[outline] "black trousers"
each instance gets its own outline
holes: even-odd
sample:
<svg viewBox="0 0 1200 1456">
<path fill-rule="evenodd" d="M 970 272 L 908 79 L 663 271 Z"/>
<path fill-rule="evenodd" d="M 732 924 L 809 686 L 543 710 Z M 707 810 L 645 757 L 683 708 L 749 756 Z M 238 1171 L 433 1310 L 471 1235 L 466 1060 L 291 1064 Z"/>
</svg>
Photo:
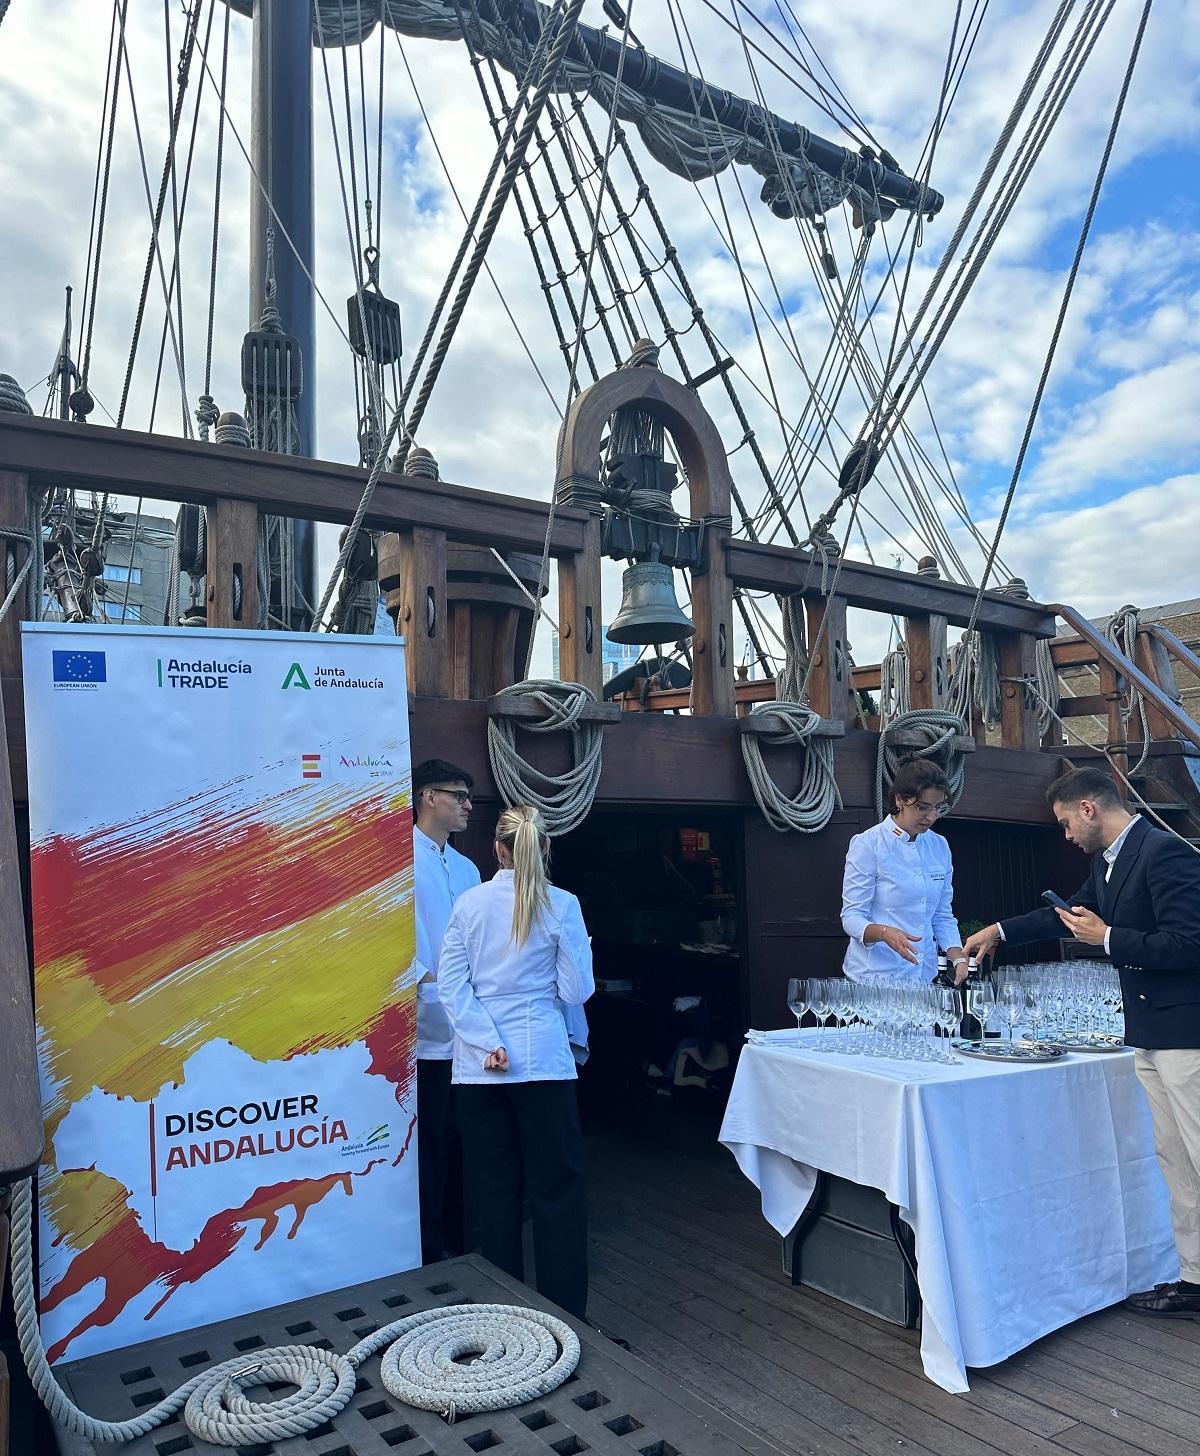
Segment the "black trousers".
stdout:
<svg viewBox="0 0 1200 1456">
<path fill-rule="evenodd" d="M 450 1060 L 417 1059 L 419 1185 L 422 1263 L 429 1263 L 464 1252 L 464 1238 L 462 1148 L 456 1107 L 458 1090 L 451 1083 L 452 1064 Z"/>
<path fill-rule="evenodd" d="M 524 1202 L 527 1194 L 532 1216 L 537 1289 L 549 1300 L 580 1318 L 585 1318 L 587 1297 L 587 1237 L 585 1180 L 576 1082 L 563 1080 L 489 1085 L 468 1084 L 456 1087 L 464 1151 L 467 1200 L 473 1222 L 477 1227 L 484 1257 L 515 1278 L 524 1281 L 522 1231 Z"/>
</svg>

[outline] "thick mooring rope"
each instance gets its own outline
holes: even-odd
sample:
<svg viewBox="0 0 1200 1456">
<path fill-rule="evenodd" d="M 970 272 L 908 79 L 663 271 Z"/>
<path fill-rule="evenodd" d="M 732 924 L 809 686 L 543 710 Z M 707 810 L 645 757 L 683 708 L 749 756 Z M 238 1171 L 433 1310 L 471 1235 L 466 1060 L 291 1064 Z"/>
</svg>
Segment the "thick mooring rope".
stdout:
<svg viewBox="0 0 1200 1456">
<path fill-rule="evenodd" d="M 509 717 L 492 717 L 488 723 L 488 749 L 494 780 L 507 805 L 532 804 L 540 810 L 550 837 L 568 832 L 582 822 L 592 807 L 602 766 L 603 724 L 582 719 L 583 711 L 597 700 L 582 684 L 552 680 L 527 680 L 504 689 L 497 697 L 515 702 L 530 700 L 543 709 L 546 716 L 542 720 L 521 719 L 521 727 L 534 734 L 568 730 L 572 737 L 573 767 L 564 775 L 548 775 L 527 762 L 516 749 L 516 721 Z"/>
<path fill-rule="evenodd" d="M 825 827 L 842 802 L 834 771 L 832 738 L 814 736 L 821 721 L 819 714 L 805 704 L 774 702 L 754 706 L 751 717 L 771 718 L 774 730 L 764 734 L 744 734 L 741 739 L 743 758 L 753 791 L 767 822 L 778 832 L 816 833 Z M 803 752 L 803 772 L 800 786 L 794 796 L 784 795 L 768 773 L 762 754 L 762 741 L 772 745 L 796 745 Z"/>
<path fill-rule="evenodd" d="M 240 1356 L 193 1377 L 156 1405 L 123 1422 L 98 1420 L 76 1406 L 56 1380 L 41 1343 L 34 1292 L 32 1238 L 32 1181 L 26 1178 L 13 1187 L 13 1291 L 20 1348 L 35 1390 L 56 1423 L 93 1441 L 122 1442 L 138 1439 L 182 1412 L 189 1429 L 200 1439 L 226 1448 L 263 1445 L 302 1435 L 336 1418 L 354 1395 L 357 1369 L 382 1349 L 381 1379 L 396 1399 L 454 1420 L 457 1416 L 507 1408 L 546 1396 L 573 1374 L 581 1355 L 578 1337 L 566 1322 L 535 1309 L 500 1305 L 462 1305 L 426 1310 L 389 1324 L 361 1340 L 344 1355 L 311 1346 L 278 1346 Z M 262 1403 L 245 1398 L 246 1389 L 276 1382 L 297 1386 L 294 1393 Z M 455 1362 L 473 1353 L 479 1360 L 468 1367 Z"/>
</svg>

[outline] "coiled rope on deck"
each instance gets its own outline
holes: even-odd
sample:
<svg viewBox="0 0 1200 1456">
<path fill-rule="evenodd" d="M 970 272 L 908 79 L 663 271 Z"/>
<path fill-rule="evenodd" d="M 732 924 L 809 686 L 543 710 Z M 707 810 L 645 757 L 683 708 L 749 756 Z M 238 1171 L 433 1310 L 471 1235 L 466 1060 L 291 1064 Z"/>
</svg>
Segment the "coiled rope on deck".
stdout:
<svg viewBox="0 0 1200 1456">
<path fill-rule="evenodd" d="M 516 748 L 516 719 L 502 715 L 488 719 L 488 749 L 494 780 L 506 805 L 533 804 L 541 813 L 550 837 L 568 832 L 582 822 L 592 806 L 602 766 L 603 723 L 583 718 L 586 708 L 597 701 L 591 692 L 582 684 L 552 680 L 528 680 L 507 687 L 496 695 L 499 700 L 515 702 L 532 701 L 546 713 L 544 719 L 521 719 L 521 727 L 534 734 L 568 731 L 572 738 L 573 767 L 561 776 L 546 773 L 526 761 Z"/>
<path fill-rule="evenodd" d="M 812 708 L 800 703 L 771 702 L 754 706 L 751 713 L 752 718 L 770 718 L 776 726 L 763 734 L 744 734 L 741 739 L 743 758 L 753 791 L 767 822 L 778 832 L 816 833 L 826 826 L 835 810 L 843 806 L 835 776 L 832 739 L 815 735 L 822 719 Z M 763 759 L 762 744 L 799 746 L 803 755 L 803 771 L 800 785 L 794 796 L 785 795 L 770 776 Z"/>
<path fill-rule="evenodd" d="M 40 1338 L 33 1281 L 32 1181 L 26 1178 L 13 1187 L 13 1291 L 20 1348 L 34 1388 L 53 1419 L 66 1429 L 94 1441 L 123 1442 L 138 1439 L 182 1412 L 187 1426 L 200 1439 L 219 1446 L 245 1447 L 298 1437 L 334 1419 L 347 1406 L 355 1390 L 357 1369 L 382 1349 L 381 1378 L 389 1392 L 404 1403 L 435 1412 L 452 1421 L 459 1415 L 509 1408 L 548 1395 L 573 1373 L 581 1356 L 579 1338 L 566 1322 L 536 1309 L 499 1305 L 459 1305 L 423 1311 L 387 1325 L 360 1341 L 344 1355 L 311 1346 L 278 1346 L 234 1358 L 190 1379 L 157 1404 L 125 1421 L 103 1421 L 80 1409 L 64 1392 L 50 1367 Z M 294 1393 L 262 1403 L 246 1398 L 245 1390 L 277 1382 L 296 1385 Z M 457 1363 L 472 1354 L 479 1358 L 472 1366 Z"/>
</svg>

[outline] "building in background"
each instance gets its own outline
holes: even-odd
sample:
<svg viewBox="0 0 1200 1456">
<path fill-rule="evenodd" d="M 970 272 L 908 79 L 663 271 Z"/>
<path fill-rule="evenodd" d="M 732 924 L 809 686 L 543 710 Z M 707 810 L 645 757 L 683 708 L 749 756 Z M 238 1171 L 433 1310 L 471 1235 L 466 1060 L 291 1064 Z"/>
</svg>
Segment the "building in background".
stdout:
<svg viewBox="0 0 1200 1456">
<path fill-rule="evenodd" d="M 104 568 L 96 594 L 94 620 L 117 623 L 163 625 L 168 603 L 175 524 L 170 518 L 111 511 L 106 513 L 106 531 L 111 532 L 104 551 Z M 94 527 L 94 514 L 81 508 L 75 518 L 75 541 L 88 542 Z M 43 615 L 46 620 L 61 620 L 63 615 L 58 599 L 48 588 L 43 599 Z M 182 611 L 189 601 L 189 579 L 181 575 L 178 600 Z"/>
<path fill-rule="evenodd" d="M 608 625 L 601 625 L 602 647 L 602 680 L 606 684 L 619 672 L 635 664 L 647 649 L 635 644 L 619 644 L 610 641 L 607 636 Z M 556 680 L 560 675 L 559 635 L 555 630 L 552 634 L 552 671 Z"/>
</svg>

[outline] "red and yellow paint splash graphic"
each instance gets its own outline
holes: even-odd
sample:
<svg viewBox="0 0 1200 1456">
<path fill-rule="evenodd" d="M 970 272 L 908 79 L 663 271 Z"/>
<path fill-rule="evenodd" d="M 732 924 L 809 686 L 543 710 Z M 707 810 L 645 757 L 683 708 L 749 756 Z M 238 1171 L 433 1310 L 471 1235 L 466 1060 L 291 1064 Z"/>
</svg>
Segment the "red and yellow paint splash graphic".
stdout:
<svg viewBox="0 0 1200 1456">
<path fill-rule="evenodd" d="M 393 1083 L 397 1102 L 412 1105 L 415 994 L 395 989 L 413 954 L 411 812 L 407 793 L 306 785 L 258 803 L 239 802 L 245 784 L 183 800 L 142 819 L 72 837 L 51 836 L 31 850 L 38 1026 L 46 1096 L 46 1139 L 50 1166 L 42 1171 L 43 1209 L 75 1258 L 47 1300 L 47 1309 L 98 1276 L 106 1281 L 104 1299 L 79 1328 L 108 1324 L 148 1284 L 162 1280 L 167 1292 L 208 1272 L 238 1245 L 247 1220 L 263 1219 L 263 1241 L 276 1229 L 269 1201 L 277 1196 L 301 1212 L 350 1175 L 261 1189 L 240 1208 L 214 1215 L 192 1251 L 174 1251 L 151 1241 L 114 1181 L 92 1169 L 58 1170 L 53 1163 L 54 1133 L 68 1109 L 95 1089 L 148 1102 L 165 1083 L 180 1084 L 187 1059 L 210 1041 L 224 1039 L 264 1063 L 364 1041 L 371 1055 L 370 1070 Z M 57 1358 L 78 1329 L 51 1354 Z"/>
</svg>

